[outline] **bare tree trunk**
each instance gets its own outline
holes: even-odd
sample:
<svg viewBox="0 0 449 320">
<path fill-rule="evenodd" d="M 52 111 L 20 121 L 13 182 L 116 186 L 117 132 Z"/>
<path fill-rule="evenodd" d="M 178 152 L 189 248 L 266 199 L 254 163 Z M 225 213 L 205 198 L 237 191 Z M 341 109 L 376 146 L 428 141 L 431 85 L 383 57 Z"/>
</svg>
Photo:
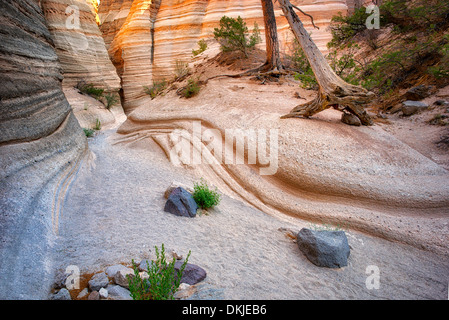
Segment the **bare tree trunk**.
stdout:
<svg viewBox="0 0 449 320">
<path fill-rule="evenodd" d="M 283 69 L 280 57 L 280 53 L 278 37 L 276 20 L 272 0 L 261 0 L 262 7 L 263 11 L 265 30 L 266 45 L 267 59 L 266 65 L 268 70 L 273 70 L 277 69 L 279 72 Z"/>
<path fill-rule="evenodd" d="M 355 86 L 347 83 L 338 76 L 334 72 L 321 52 L 317 47 L 304 27 L 298 16 L 294 11 L 292 6 L 289 0 L 278 0 L 282 10 L 289 23 L 292 30 L 295 36 L 302 48 L 310 64 L 319 85 L 319 90 L 317 98 L 305 104 L 297 106 L 282 118 L 299 117 L 297 116 L 309 117 L 330 107 L 333 107 L 346 110 L 357 116 L 361 121 L 363 125 L 372 125 L 372 120 L 362 106 L 368 102 L 373 98 L 374 94 L 359 86 Z"/>
</svg>

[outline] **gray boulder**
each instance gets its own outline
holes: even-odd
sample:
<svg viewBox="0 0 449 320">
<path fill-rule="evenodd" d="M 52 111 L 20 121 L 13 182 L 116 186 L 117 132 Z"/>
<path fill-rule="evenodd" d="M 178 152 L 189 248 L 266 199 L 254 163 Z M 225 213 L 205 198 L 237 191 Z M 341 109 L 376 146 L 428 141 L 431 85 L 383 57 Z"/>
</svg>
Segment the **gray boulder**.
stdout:
<svg viewBox="0 0 449 320">
<path fill-rule="evenodd" d="M 180 216 L 191 217 L 195 217 L 198 207 L 192 195 L 187 191 L 181 187 L 177 187 L 172 191 L 167 200 L 164 209 L 164 211 Z"/>
<path fill-rule="evenodd" d="M 102 288 L 107 286 L 109 282 L 108 276 L 103 272 L 99 273 L 98 273 L 93 276 L 92 276 L 91 280 L 89 280 L 88 284 L 91 291 L 98 291 Z"/>
<path fill-rule="evenodd" d="M 421 110 L 427 109 L 428 108 L 428 104 L 418 101 L 413 101 L 407 100 L 402 103 L 402 109 L 401 109 L 404 116 L 410 116 L 416 113 Z"/>
<path fill-rule="evenodd" d="M 118 285 L 110 285 L 107 287 L 108 293 L 108 299 L 113 300 L 133 300 L 131 296 L 131 292 L 129 290 Z"/>
<path fill-rule="evenodd" d="M 316 265 L 321 267 L 336 268 L 347 266 L 347 260 L 350 254 L 350 250 L 346 235 L 344 231 L 330 231 L 324 230 L 316 231 L 304 228 L 299 231 L 297 238 L 297 243 L 299 248 L 310 261 Z"/>
</svg>

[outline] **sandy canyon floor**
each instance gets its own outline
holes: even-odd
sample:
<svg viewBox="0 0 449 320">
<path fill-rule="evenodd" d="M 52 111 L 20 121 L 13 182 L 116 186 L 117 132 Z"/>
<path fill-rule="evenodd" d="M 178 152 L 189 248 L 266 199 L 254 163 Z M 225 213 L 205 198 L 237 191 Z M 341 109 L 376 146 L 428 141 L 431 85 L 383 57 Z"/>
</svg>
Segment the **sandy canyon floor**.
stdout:
<svg viewBox="0 0 449 320">
<path fill-rule="evenodd" d="M 191 185 L 200 179 L 195 170 L 173 166 L 162 151 L 149 139 L 124 139 L 113 125 L 90 138 L 88 155 L 83 160 L 72 183 L 67 191 L 57 230 L 58 238 L 55 244 L 56 269 L 64 269 L 69 265 L 77 265 L 83 274 L 103 271 L 107 266 L 119 263 L 129 265 L 132 259 L 155 258 L 154 247 L 162 244 L 184 256 L 191 250 L 190 262 L 203 267 L 207 272 L 206 282 L 217 288 L 223 289 L 225 299 L 448 299 L 449 256 L 425 250 L 365 233 L 342 227 L 346 231 L 351 249 L 348 266 L 340 269 L 319 268 L 308 261 L 291 239 L 278 229 L 287 228 L 297 231 L 304 227 L 314 228 L 320 225 L 292 216 L 280 214 L 274 215 L 265 213 L 247 203 L 243 198 L 229 190 L 218 188 L 224 196 L 219 206 L 206 215 L 199 215 L 193 219 L 174 216 L 163 211 L 165 200 L 163 196 L 165 189 L 174 181 Z M 228 92 L 238 92 L 242 99 L 252 94 L 263 100 L 272 97 L 283 111 L 288 111 L 285 102 L 294 103 L 293 93 L 297 91 L 308 100 L 311 93 L 290 85 L 270 85 L 271 93 L 258 84 L 248 84 L 247 80 L 217 80 L 206 90 L 220 97 Z M 328 123 L 344 126 L 339 120 L 339 113 L 332 110 L 321 114 L 311 120 L 297 120 Z M 380 289 L 369 289 L 366 285 L 369 266 L 376 266 L 380 273 Z M 440 213 L 434 215 L 441 226 L 440 243 L 447 242 L 448 218 Z M 421 152 L 432 152 L 443 168 L 447 168 L 445 153 L 427 145 Z M 399 135 L 412 127 L 406 120 L 396 119 L 406 123 L 386 130 Z M 171 103 L 179 98 L 172 92 L 165 97 L 157 98 L 160 104 Z M 257 87 L 261 92 L 250 91 Z M 383 129 L 383 123 L 375 125 Z"/>
</svg>

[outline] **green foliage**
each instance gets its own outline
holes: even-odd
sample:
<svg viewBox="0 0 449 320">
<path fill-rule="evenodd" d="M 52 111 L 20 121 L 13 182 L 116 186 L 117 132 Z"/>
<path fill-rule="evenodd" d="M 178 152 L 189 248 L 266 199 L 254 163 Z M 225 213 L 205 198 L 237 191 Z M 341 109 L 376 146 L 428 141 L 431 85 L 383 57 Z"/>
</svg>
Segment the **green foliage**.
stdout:
<svg viewBox="0 0 449 320">
<path fill-rule="evenodd" d="M 215 190 L 210 189 L 206 182 L 202 178 L 200 183 L 194 183 L 194 188 L 193 197 L 198 206 L 203 209 L 207 209 L 215 206 L 219 204 L 221 200 L 221 197 L 216 188 Z"/>
<path fill-rule="evenodd" d="M 303 50 L 295 38 L 293 45 L 292 58 L 293 68 L 296 72 L 294 76 L 296 80 L 301 81 L 301 87 L 308 89 L 314 90 L 318 89 L 318 83 L 308 60 Z"/>
<path fill-rule="evenodd" d="M 361 69 L 361 65 L 354 59 L 354 55 L 356 51 L 361 48 L 356 43 L 352 42 L 348 42 L 345 47 L 346 51 L 342 54 L 338 54 L 338 51 L 336 49 L 332 49 L 329 53 L 327 57 L 330 65 L 337 75 L 341 77 L 345 81 L 351 84 L 356 85 L 360 85 L 359 73 Z"/>
<path fill-rule="evenodd" d="M 99 119 L 97 117 L 96 122 L 96 123 L 93 129 L 98 131 L 101 130 L 101 123 Z"/>
<path fill-rule="evenodd" d="M 181 95 L 185 98 L 190 98 L 198 94 L 200 90 L 200 87 L 198 81 L 193 79 L 189 79 L 187 85 L 183 89 L 181 92 Z"/>
<path fill-rule="evenodd" d="M 449 22 L 447 18 L 449 12 L 449 8 L 447 0 L 416 0 L 412 2 L 408 0 L 387 0 L 380 6 L 381 20 L 381 25 L 394 24 L 394 30 L 401 33 L 413 30 L 423 30 L 427 31 L 432 30 L 442 30 L 448 26 Z"/>
<path fill-rule="evenodd" d="M 160 80 L 162 81 L 154 81 L 152 86 L 150 87 L 144 86 L 144 90 L 146 94 L 150 95 L 151 99 L 153 99 L 163 92 L 167 86 L 167 82 L 164 80 Z"/>
<path fill-rule="evenodd" d="M 170 262 L 166 262 L 164 243 L 161 246 L 161 252 L 157 246 L 155 246 L 156 260 L 148 263 L 147 271 L 149 278 L 147 279 L 142 279 L 139 274 L 139 270 L 137 264 L 132 260 L 134 276 L 127 276 L 128 278 L 129 289 L 133 300 L 174 300 L 174 295 L 178 289 L 183 273 L 191 254 L 191 250 L 177 273 L 175 269 L 175 258 Z"/>
<path fill-rule="evenodd" d="M 193 56 L 196 56 L 200 54 L 206 50 L 208 46 L 207 45 L 206 41 L 203 39 L 202 39 L 198 41 L 198 43 L 199 49 L 195 50 L 193 48 L 192 52 Z"/>
<path fill-rule="evenodd" d="M 92 129 L 83 128 L 84 133 L 86 136 L 87 137 L 92 137 L 94 133 L 94 130 Z"/>
<path fill-rule="evenodd" d="M 112 93 L 110 94 L 104 95 L 104 97 L 106 100 L 106 105 L 105 105 L 107 109 L 109 109 L 118 102 L 118 98 L 113 94 Z"/>
<path fill-rule="evenodd" d="M 103 95 L 104 89 L 95 87 L 93 84 L 87 84 L 83 81 L 79 81 L 76 87 L 77 87 L 78 90 L 83 93 L 91 96 L 98 100 L 100 100 L 102 96 Z"/>
<path fill-rule="evenodd" d="M 332 39 L 328 46 L 333 47 L 337 46 L 346 41 L 354 37 L 358 33 L 366 29 L 366 21 L 369 15 L 366 12 L 365 6 L 360 8 L 356 9 L 352 15 L 344 16 L 340 13 L 332 18 L 329 28 L 332 35 Z"/>
<path fill-rule="evenodd" d="M 248 49 L 253 48 L 257 44 L 261 42 L 260 33 L 257 23 L 254 24 L 254 27 L 251 35 L 249 37 L 249 32 L 248 28 L 246 24 L 240 16 L 236 19 L 225 16 L 223 16 L 220 21 L 220 28 L 214 28 L 214 38 L 220 43 L 222 52 L 235 51 L 239 51 L 243 53 L 248 58 Z"/>
</svg>

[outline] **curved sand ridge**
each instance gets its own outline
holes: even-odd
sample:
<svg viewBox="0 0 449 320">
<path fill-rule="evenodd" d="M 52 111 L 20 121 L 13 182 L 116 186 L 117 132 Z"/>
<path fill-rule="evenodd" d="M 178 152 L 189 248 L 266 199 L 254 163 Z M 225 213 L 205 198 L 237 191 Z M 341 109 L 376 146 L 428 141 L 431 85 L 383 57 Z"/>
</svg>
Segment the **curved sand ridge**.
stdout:
<svg viewBox="0 0 449 320">
<path fill-rule="evenodd" d="M 193 168 L 197 173 L 226 193 L 239 196 L 262 211 L 280 217 L 291 216 L 316 222 L 340 225 L 385 238 L 441 252 L 447 252 L 449 191 L 449 172 L 385 132 L 379 126 L 369 127 L 350 127 L 339 122 L 340 112 L 330 110 L 319 115 L 317 119 L 297 119 L 279 120 L 280 115 L 292 107 L 294 88 L 283 86 L 260 86 L 237 80 L 215 80 L 210 82 L 197 97 L 188 100 L 181 99 L 172 92 L 165 96 L 135 110 L 117 132 L 126 135 L 121 141 L 133 142 L 139 139 L 152 138 L 169 157 L 177 142 L 169 137 L 177 129 L 182 129 L 188 139 L 201 124 L 202 136 L 217 128 L 223 140 L 228 129 L 261 129 L 269 135 L 270 129 L 278 129 L 278 167 L 275 175 L 260 175 L 260 166 L 248 164 L 247 154 L 244 164 L 197 164 L 187 163 L 186 167 Z M 204 149 L 211 141 L 205 140 L 200 143 L 192 140 L 192 147 Z"/>
</svg>

